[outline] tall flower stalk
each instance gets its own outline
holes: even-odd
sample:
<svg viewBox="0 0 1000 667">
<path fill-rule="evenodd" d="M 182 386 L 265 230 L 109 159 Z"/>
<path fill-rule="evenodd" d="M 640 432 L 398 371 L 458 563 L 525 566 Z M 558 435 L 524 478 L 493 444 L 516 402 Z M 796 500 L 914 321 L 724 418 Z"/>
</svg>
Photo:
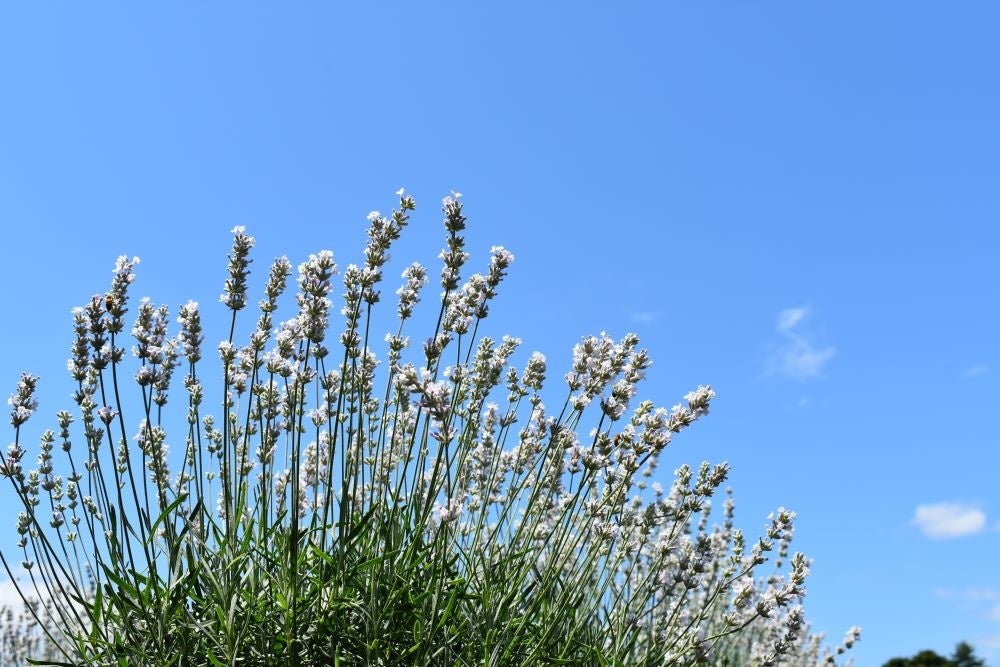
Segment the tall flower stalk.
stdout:
<svg viewBox="0 0 1000 667">
<path fill-rule="evenodd" d="M 707 414 L 715 391 L 700 385 L 670 409 L 635 399 L 651 361 L 634 334 L 586 336 L 577 344 L 551 409 L 543 399 L 550 363 L 537 351 L 516 366 L 521 340 L 478 333 L 515 257 L 497 245 L 484 271 L 462 278 L 466 263 L 464 206 L 458 192 L 442 200 L 445 235 L 436 319 L 414 347 L 407 332 L 431 273 L 417 262 L 404 269 L 396 301 L 397 327 L 382 337 L 372 329 L 391 249 L 408 223 L 416 202 L 400 189 L 397 208 L 388 216 L 372 211 L 362 261 L 343 269 L 339 336 L 330 336 L 337 265 L 330 250 L 318 252 L 299 265 L 292 317 L 274 322 L 293 267 L 284 256 L 271 263 L 256 323 L 245 342 L 237 336 L 249 298 L 254 238 L 236 226 L 220 304 L 228 311 L 228 335 L 216 346 L 220 367 L 205 369 L 203 313 L 194 300 L 179 307 L 175 336 L 169 309 L 143 298 L 135 308 L 130 361 L 123 340 L 137 259 L 119 258 L 110 290 L 74 311 L 70 370 L 77 413 L 57 412 L 58 429 L 42 433 L 36 468 L 25 471 L 25 425 L 37 410 L 37 378 L 25 373 L 10 400 L 14 438 L 0 466 L 23 510 L 16 521 L 20 559 L 5 551 L 1 561 L 28 604 L 1 650 L 14 664 L 30 652 L 46 664 L 265 665 L 365 664 L 378 665 L 611 665 L 776 664 L 809 664 L 836 659 L 806 627 L 801 607 L 809 561 L 789 551 L 794 515 L 781 508 L 752 547 L 733 525 L 733 502 L 727 499 L 721 524 L 710 525 L 711 499 L 727 480 L 727 464 L 678 467 L 669 491 L 652 481 L 663 452 L 677 435 Z M 777 544 L 772 574 L 758 574 Z M 206 397 L 221 408 L 217 418 L 205 405 Z M 839 653 L 857 638 L 853 628 Z M 171 393 L 180 375 L 184 393 Z"/>
</svg>

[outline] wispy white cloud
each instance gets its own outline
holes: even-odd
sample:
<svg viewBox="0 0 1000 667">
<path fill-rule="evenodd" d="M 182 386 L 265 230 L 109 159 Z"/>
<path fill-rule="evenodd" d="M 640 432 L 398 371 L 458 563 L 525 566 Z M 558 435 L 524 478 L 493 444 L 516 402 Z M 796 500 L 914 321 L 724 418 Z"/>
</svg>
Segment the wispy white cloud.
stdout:
<svg viewBox="0 0 1000 667">
<path fill-rule="evenodd" d="M 942 598 L 967 600 L 976 601 L 990 601 L 1000 599 L 1000 592 L 996 589 L 988 587 L 970 587 L 962 589 L 939 588 L 934 591 L 935 596 Z"/>
<path fill-rule="evenodd" d="M 918 526 L 925 536 L 935 539 L 947 539 L 971 535 L 981 532 L 986 524 L 986 516 L 984 512 L 975 506 L 961 503 L 944 502 L 940 503 L 917 506 L 912 523 Z"/>
<path fill-rule="evenodd" d="M 985 364 L 976 364 L 966 369 L 963 373 L 963 377 L 977 377 L 985 375 L 990 372 L 990 367 Z"/>
<path fill-rule="evenodd" d="M 635 312 L 630 315 L 631 322 L 644 325 L 652 324 L 658 321 L 662 318 L 664 313 L 660 310 L 654 311 L 645 311 Z"/>
<path fill-rule="evenodd" d="M 11 580 L 5 578 L 0 583 L 0 607 L 8 607 L 19 611 L 23 605 L 23 601 Z"/>
<path fill-rule="evenodd" d="M 795 328 L 805 317 L 808 313 L 808 308 L 801 307 L 799 308 L 791 308 L 783 310 L 779 315 L 777 319 L 777 328 L 779 332 L 786 333 L 792 332 Z"/>
<path fill-rule="evenodd" d="M 776 331 L 780 340 L 774 345 L 769 361 L 769 373 L 773 374 L 777 373 L 798 379 L 805 379 L 822 377 L 824 366 L 834 357 L 836 350 L 833 346 L 818 344 L 815 339 L 815 333 L 804 328 L 804 322 L 810 314 L 809 307 L 788 308 L 780 312 L 776 321 Z"/>
<path fill-rule="evenodd" d="M 994 622 L 1000 623 L 1000 589 L 987 586 L 974 586 L 963 588 L 942 587 L 933 591 L 934 596 L 949 601 L 961 614 Z M 968 638 L 980 656 L 989 659 L 1000 654 L 1000 634 L 994 633 L 989 635 Z"/>
<path fill-rule="evenodd" d="M 995 634 L 983 637 L 977 638 L 975 642 L 975 646 L 985 658 L 992 658 L 1000 654 L 1000 633 Z"/>
</svg>

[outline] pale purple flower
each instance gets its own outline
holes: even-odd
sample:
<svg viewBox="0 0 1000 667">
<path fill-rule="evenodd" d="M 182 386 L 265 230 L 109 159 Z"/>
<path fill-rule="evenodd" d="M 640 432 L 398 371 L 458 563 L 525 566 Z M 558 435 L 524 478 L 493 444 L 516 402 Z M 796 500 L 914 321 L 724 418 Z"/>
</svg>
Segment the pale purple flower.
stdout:
<svg viewBox="0 0 1000 667">
<path fill-rule="evenodd" d="M 249 272 L 249 266 L 252 261 L 248 255 L 255 244 L 255 239 L 247 234 L 244 226 L 236 226 L 231 231 L 234 237 L 232 253 L 229 257 L 228 272 L 229 276 L 225 282 L 220 301 L 233 311 L 241 310 L 246 305 L 247 283 Z"/>
<path fill-rule="evenodd" d="M 118 257 L 113 271 L 114 275 L 111 289 L 105 296 L 102 304 L 107 312 L 111 316 L 107 328 L 110 333 L 116 334 L 121 332 L 125 326 L 123 318 L 127 310 L 127 289 L 135 280 L 134 267 L 140 263 L 139 257 L 133 257 L 130 261 L 127 256 L 123 255 Z"/>
<path fill-rule="evenodd" d="M 299 292 L 296 298 L 300 309 L 299 320 L 304 336 L 313 343 L 319 343 L 323 341 L 328 324 L 329 313 L 331 305 L 328 295 L 332 288 L 330 280 L 337 271 L 332 252 L 328 250 L 324 250 L 317 254 L 310 255 L 307 261 L 299 266 Z"/>
<path fill-rule="evenodd" d="M 440 503 L 436 503 L 436 512 L 441 523 L 449 523 L 455 521 L 461 516 L 463 509 L 463 504 L 456 499 L 450 499 L 445 506 Z"/>
<path fill-rule="evenodd" d="M 177 338 L 183 347 L 183 353 L 190 363 L 195 363 L 201 359 L 201 351 L 200 347 L 204 340 L 198 302 L 191 300 L 179 308 L 178 321 L 181 325 L 181 332 Z"/>
<path fill-rule="evenodd" d="M 99 418 L 106 426 L 110 425 L 110 424 L 117 414 L 117 412 L 112 408 L 108 406 L 104 406 L 97 410 L 97 414 Z"/>
<path fill-rule="evenodd" d="M 442 203 L 445 216 L 444 225 L 449 234 L 447 238 L 447 248 L 441 252 L 439 256 L 444 262 L 441 283 L 446 293 L 457 289 L 460 270 L 469 257 L 468 253 L 464 251 L 465 239 L 458 233 L 465 229 L 466 218 L 462 214 L 462 205 L 459 200 L 462 194 L 453 192 L 453 197 L 445 197 Z"/>
<path fill-rule="evenodd" d="M 544 355 L 537 351 L 532 353 L 527 363 L 521 380 L 521 384 L 536 391 L 540 391 L 545 378 L 546 368 L 546 359 Z"/>
<path fill-rule="evenodd" d="M 428 278 L 426 269 L 418 263 L 413 263 L 404 270 L 402 276 L 407 281 L 404 285 L 398 289 L 396 293 L 399 298 L 398 314 L 401 321 L 409 318 L 412 313 L 413 308 L 419 301 L 420 290 L 427 284 Z"/>
<path fill-rule="evenodd" d="M 33 395 L 37 385 L 38 377 L 23 372 L 14 394 L 9 397 L 8 403 L 11 407 L 11 424 L 16 428 L 28 421 L 38 406 L 38 402 Z"/>
</svg>

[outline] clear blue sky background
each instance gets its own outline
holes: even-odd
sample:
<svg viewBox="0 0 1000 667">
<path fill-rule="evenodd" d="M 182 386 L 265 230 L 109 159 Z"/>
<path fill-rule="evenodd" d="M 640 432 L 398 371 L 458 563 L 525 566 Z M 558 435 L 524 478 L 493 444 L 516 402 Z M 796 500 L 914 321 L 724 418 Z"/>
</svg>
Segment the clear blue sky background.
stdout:
<svg viewBox="0 0 1000 667">
<path fill-rule="evenodd" d="M 24 368 L 42 375 L 42 414 L 71 406 L 65 364 L 71 338 L 70 309 L 107 288 L 114 259 L 123 253 L 142 257 L 136 291 L 175 307 L 191 297 L 209 305 L 220 293 L 231 227 L 244 224 L 258 238 L 258 270 L 279 253 L 297 262 L 321 248 L 333 249 L 341 266 L 359 259 L 369 209 L 389 210 L 400 185 L 415 195 L 419 208 L 391 275 L 416 258 L 433 265 L 443 239 L 437 203 L 451 188 L 465 193 L 474 266 L 485 266 L 492 243 L 508 246 L 518 258 L 492 314 L 493 324 L 546 354 L 554 371 L 566 371 L 571 347 L 583 334 L 636 330 L 656 362 L 642 395 L 667 406 L 702 382 L 719 392 L 711 415 L 664 453 L 664 472 L 684 462 L 730 460 L 740 526 L 757 535 L 769 511 L 782 504 L 799 512 L 797 546 L 815 559 L 807 605 L 809 619 L 836 639 L 853 623 L 865 628 L 855 656 L 862 667 L 927 647 L 945 653 L 964 638 L 1000 666 L 1000 498 L 998 471 L 1000 220 L 1000 3 L 887 1 L 836 3 L 387 3 L 337 10 L 325 3 L 185 3 L 152 9 L 131 4 L 11 3 L 0 8 L 0 269 L 6 292 L 0 373 L 10 392 Z"/>
</svg>

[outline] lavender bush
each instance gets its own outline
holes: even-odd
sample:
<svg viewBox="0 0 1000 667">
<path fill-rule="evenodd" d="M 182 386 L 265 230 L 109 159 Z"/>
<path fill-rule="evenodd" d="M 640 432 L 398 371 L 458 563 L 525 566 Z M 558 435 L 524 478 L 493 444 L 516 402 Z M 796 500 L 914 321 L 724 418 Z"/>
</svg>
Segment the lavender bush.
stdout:
<svg viewBox="0 0 1000 667">
<path fill-rule="evenodd" d="M 545 356 L 534 352 L 519 369 L 512 363 L 521 340 L 477 335 L 514 256 L 495 246 L 485 272 L 463 279 L 465 215 L 458 194 L 443 199 L 446 239 L 435 328 L 414 347 L 405 333 L 430 276 L 419 263 L 405 268 L 397 302 L 398 326 L 383 339 L 371 328 L 389 252 L 415 209 L 414 199 L 400 190 L 398 208 L 388 217 L 372 212 L 363 263 L 345 268 L 339 338 L 329 340 L 336 262 L 328 250 L 311 256 L 298 267 L 295 315 L 277 325 L 274 319 L 293 266 L 283 256 L 272 263 L 255 325 L 239 343 L 254 238 L 236 227 L 221 303 L 229 313 L 228 337 L 215 349 L 222 366 L 206 368 L 202 312 L 194 301 L 178 308 L 179 331 L 171 338 L 169 309 L 144 299 L 135 304 L 130 360 L 126 360 L 126 321 L 137 259 L 119 258 L 110 290 L 73 312 L 75 336 L 68 368 L 76 384 L 76 413 L 56 412 L 56 429 L 42 433 L 36 468 L 25 471 L 24 425 L 37 410 L 36 377 L 25 373 L 10 400 L 14 438 L 0 465 L 23 509 L 16 522 L 21 554 L 0 554 L 27 605 L 19 617 L 7 609 L 0 648 L 4 664 L 22 664 L 29 655 L 49 665 L 677 665 L 830 664 L 858 638 L 854 629 L 834 652 L 808 631 L 800 605 L 809 563 L 800 553 L 789 556 L 794 514 L 781 508 L 769 518 L 764 535 L 751 543 L 733 525 L 733 499 L 726 499 L 721 523 L 711 524 L 711 499 L 726 481 L 728 465 L 679 466 L 668 490 L 651 481 L 661 454 L 674 436 L 707 414 L 714 391 L 700 386 L 669 410 L 634 398 L 650 361 L 633 333 L 617 341 L 604 334 L 582 338 L 550 408 L 541 400 L 549 369 Z M 771 554 L 773 570 L 761 571 Z"/>
</svg>

